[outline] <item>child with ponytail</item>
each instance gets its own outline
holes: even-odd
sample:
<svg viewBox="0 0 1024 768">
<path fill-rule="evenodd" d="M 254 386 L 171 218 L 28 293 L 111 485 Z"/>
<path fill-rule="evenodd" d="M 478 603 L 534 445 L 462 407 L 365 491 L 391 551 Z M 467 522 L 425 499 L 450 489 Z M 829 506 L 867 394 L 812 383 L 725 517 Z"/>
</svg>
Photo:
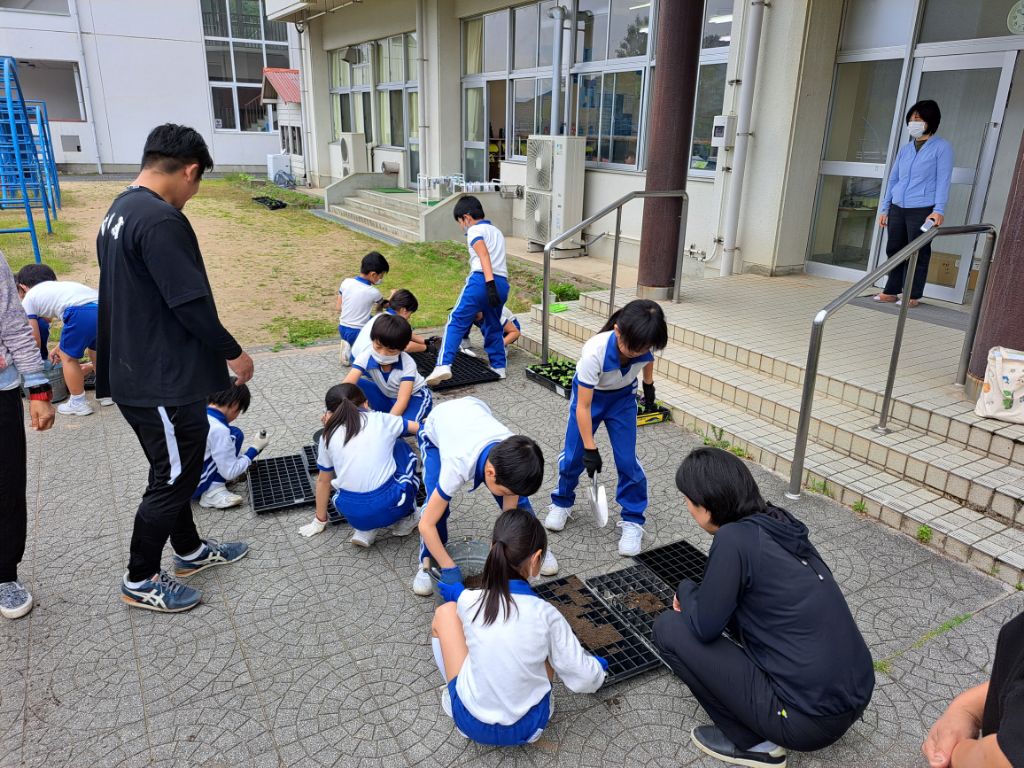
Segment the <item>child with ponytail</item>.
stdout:
<svg viewBox="0 0 1024 768">
<path fill-rule="evenodd" d="M 405 536 L 415 530 L 418 520 L 415 501 L 421 482 L 418 473 L 418 460 L 411 449 L 401 437 L 419 432 L 419 424 L 393 415 L 368 410 L 366 396 L 357 385 L 344 383 L 331 387 L 325 398 L 324 429 L 319 442 L 317 461 L 319 473 L 316 489 L 316 512 L 314 520 L 299 529 L 301 536 L 310 537 L 321 533 L 331 520 L 340 521 L 341 511 L 355 531 L 350 542 L 361 547 L 371 546 L 380 530 L 387 529 L 395 536 Z"/>
<path fill-rule="evenodd" d="M 382 299 L 377 304 L 378 314 L 373 315 L 360 331 L 358 336 L 352 346 L 352 355 L 353 359 L 357 357 L 372 346 L 370 333 L 373 325 L 377 319 L 385 315 L 396 315 L 405 319 L 411 324 L 411 316 L 418 311 L 419 305 L 416 296 L 409 290 L 403 288 L 392 291 L 388 299 Z M 421 336 L 413 332 L 404 350 L 409 353 L 423 352 L 427 349 L 426 340 Z"/>
<path fill-rule="evenodd" d="M 438 585 L 447 602 L 436 610 L 432 626 L 432 645 L 436 663 L 447 684 L 441 704 L 462 735 L 481 744 L 504 746 L 524 745 L 538 740 L 551 716 L 551 681 L 556 671 L 568 689 L 578 693 L 594 693 L 605 681 L 607 661 L 586 653 L 564 617 L 552 606 L 535 595 L 527 583 L 538 576 L 548 541 L 544 529 L 529 509 L 517 508 L 504 511 L 495 524 L 491 547 L 483 570 L 483 589 L 464 589 L 461 584 Z"/>
</svg>

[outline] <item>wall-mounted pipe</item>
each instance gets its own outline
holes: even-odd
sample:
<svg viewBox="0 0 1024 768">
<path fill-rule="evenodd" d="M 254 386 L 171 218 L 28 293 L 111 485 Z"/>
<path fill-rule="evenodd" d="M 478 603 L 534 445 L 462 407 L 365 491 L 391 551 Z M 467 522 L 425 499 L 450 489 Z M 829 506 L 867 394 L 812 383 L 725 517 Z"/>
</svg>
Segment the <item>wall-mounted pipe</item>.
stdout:
<svg viewBox="0 0 1024 768">
<path fill-rule="evenodd" d="M 555 136 L 561 134 L 561 106 L 560 102 L 561 92 L 562 66 L 562 40 L 564 33 L 564 25 L 566 17 L 566 9 L 560 5 L 555 5 L 549 12 L 549 17 L 554 20 L 551 85 L 552 93 L 550 120 L 550 135 Z"/>
</svg>

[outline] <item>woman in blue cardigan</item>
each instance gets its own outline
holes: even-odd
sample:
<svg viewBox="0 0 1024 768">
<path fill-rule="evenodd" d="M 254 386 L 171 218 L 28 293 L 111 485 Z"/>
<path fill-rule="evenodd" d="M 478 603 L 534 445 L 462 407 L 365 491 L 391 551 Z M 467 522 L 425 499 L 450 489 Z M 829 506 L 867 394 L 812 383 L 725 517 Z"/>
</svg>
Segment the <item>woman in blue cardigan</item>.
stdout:
<svg viewBox="0 0 1024 768">
<path fill-rule="evenodd" d="M 889 177 L 886 194 L 882 202 L 879 225 L 888 229 L 887 256 L 891 257 L 922 233 L 921 227 L 929 220 L 936 226 L 943 224 L 945 207 L 948 200 L 954 157 L 951 143 L 935 134 L 942 115 L 934 100 L 923 100 L 913 105 L 906 114 L 907 131 L 911 139 L 899 151 Z M 924 291 L 931 253 L 931 245 L 925 245 L 919 253 L 909 299 L 911 308 L 917 306 Z M 907 266 L 905 262 L 889 273 L 884 290 L 873 298 L 878 302 L 898 303 L 904 284 Z"/>
</svg>

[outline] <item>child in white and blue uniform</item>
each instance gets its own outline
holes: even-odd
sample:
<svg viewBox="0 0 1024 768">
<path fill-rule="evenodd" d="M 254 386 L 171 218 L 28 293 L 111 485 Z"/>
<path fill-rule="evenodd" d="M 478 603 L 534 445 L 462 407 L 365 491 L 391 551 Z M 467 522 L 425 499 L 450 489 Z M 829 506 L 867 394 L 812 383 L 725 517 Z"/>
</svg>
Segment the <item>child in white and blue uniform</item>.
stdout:
<svg viewBox="0 0 1024 768">
<path fill-rule="evenodd" d="M 351 355 L 353 360 L 373 345 L 370 336 L 373 325 L 378 318 L 385 314 L 397 315 L 405 319 L 411 324 L 412 315 L 418 310 L 419 304 L 415 295 L 407 289 L 398 289 L 393 291 L 388 299 L 381 300 L 378 304 L 380 312 L 370 318 L 360 331 L 356 340 L 351 346 Z M 426 341 L 413 331 L 411 338 L 404 351 L 410 353 L 422 352 L 427 349 Z"/>
<path fill-rule="evenodd" d="M 654 357 L 651 351 L 663 349 L 668 342 L 667 327 L 661 307 L 651 300 L 634 300 L 613 314 L 601 331 L 585 343 L 576 366 L 563 451 L 559 458 L 559 479 L 544 526 L 553 532 L 563 529 L 575 500 L 575 491 L 583 469 L 591 477 L 602 470 L 602 459 L 593 436 L 601 423 L 606 423 L 618 477 L 616 498 L 621 508 L 619 553 L 625 557 L 639 554 L 648 501 L 646 476 L 636 456 L 637 379 L 643 373 L 643 400 L 648 408 L 656 403 L 653 381 Z"/>
<path fill-rule="evenodd" d="M 587 653 L 560 612 L 535 594 L 527 583 L 539 574 L 547 539 L 543 528 L 529 510 L 513 509 L 505 511 L 497 520 L 483 574 L 483 589 L 466 590 L 460 585 L 441 585 L 442 595 L 449 601 L 436 610 L 432 626 L 432 645 L 436 663 L 447 684 L 441 704 L 462 735 L 480 744 L 515 747 L 537 741 L 548 724 L 552 710 L 551 679 L 556 671 L 567 689 L 580 693 L 595 693 L 606 680 L 607 661 Z"/>
<path fill-rule="evenodd" d="M 299 529 L 305 538 L 322 533 L 329 521 L 340 521 L 342 513 L 354 530 L 351 543 L 363 547 L 371 546 L 380 530 L 387 529 L 395 536 L 406 536 L 415 529 L 417 520 L 415 502 L 420 483 L 417 458 L 410 447 L 400 438 L 418 432 L 419 424 L 396 416 L 368 410 L 365 394 L 354 384 L 343 383 L 332 387 L 326 394 L 324 428 L 318 447 L 317 464 L 319 473 L 316 490 L 316 514 L 311 522 Z"/>
<path fill-rule="evenodd" d="M 235 480 L 246 472 L 258 455 L 269 443 L 269 439 L 262 433 L 252 441 L 252 445 L 243 452 L 244 432 L 232 423 L 251 405 L 251 394 L 247 385 L 232 382 L 231 386 L 210 396 L 208 402 L 207 413 L 209 428 L 201 478 L 192 498 L 205 508 L 227 509 L 242 504 L 242 497 L 227 490 L 226 483 Z"/>
<path fill-rule="evenodd" d="M 490 366 L 501 378 L 505 378 L 506 354 L 500 318 L 502 308 L 508 298 L 509 287 L 504 234 L 487 219 L 478 198 L 466 196 L 458 200 L 454 209 L 454 218 L 466 232 L 470 261 L 470 274 L 446 324 L 436 366 L 426 380 L 431 386 L 451 378 L 451 366 L 459 350 L 461 342 L 472 326 L 477 313 L 483 313 L 481 328 L 484 336 L 485 350 Z"/>
<path fill-rule="evenodd" d="M 432 393 L 419 373 L 412 357 L 403 350 L 408 343 L 412 332 L 408 321 L 398 315 L 383 315 L 378 317 L 371 330 L 371 348 L 364 351 L 353 360 L 352 367 L 345 379 L 346 383 L 359 384 L 374 410 L 386 412 L 422 423 L 433 406 Z"/>
<path fill-rule="evenodd" d="M 521 326 L 517 318 L 506 305 L 502 308 L 499 320 L 503 336 L 503 343 L 506 348 L 515 342 L 521 335 Z M 461 352 L 475 358 L 476 354 L 468 345 L 470 332 L 467 331 L 460 348 Z M 482 328 L 483 317 L 482 313 L 478 313 L 474 322 L 476 326 Z"/>
<path fill-rule="evenodd" d="M 372 307 L 381 300 L 382 296 L 377 286 L 389 270 L 388 262 L 380 253 L 373 251 L 362 258 L 359 276 L 343 280 L 339 288 L 335 308 L 339 313 L 338 329 L 341 339 L 340 358 L 343 365 L 348 365 L 351 359 L 351 346 L 356 340 L 360 331 L 370 318 Z"/>
<path fill-rule="evenodd" d="M 450 583 L 461 583 L 461 573 L 445 548 L 448 538 L 447 522 L 452 498 L 466 484 L 471 482 L 473 490 L 484 484 L 502 510 L 520 507 L 532 510 L 528 497 L 539 489 L 543 479 L 543 454 L 535 441 L 523 435 L 515 435 L 492 415 L 488 406 L 478 398 L 468 397 L 445 402 L 437 406 L 425 421 L 418 437 L 423 460 L 426 503 L 422 509 L 419 527 L 422 540 L 420 563 L 412 584 L 414 593 L 424 596 L 432 594 L 433 586 L 428 570 L 430 557 L 439 565 L 443 580 Z M 547 551 L 542 568 L 543 575 L 554 575 L 558 569 L 557 559 Z"/>
</svg>

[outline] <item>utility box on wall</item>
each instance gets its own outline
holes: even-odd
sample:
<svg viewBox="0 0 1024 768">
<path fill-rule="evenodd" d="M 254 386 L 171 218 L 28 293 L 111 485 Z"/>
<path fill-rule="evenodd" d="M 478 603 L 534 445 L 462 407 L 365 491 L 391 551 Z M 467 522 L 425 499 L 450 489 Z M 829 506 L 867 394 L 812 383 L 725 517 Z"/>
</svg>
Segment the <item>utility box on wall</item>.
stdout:
<svg viewBox="0 0 1024 768">
<path fill-rule="evenodd" d="M 711 140 L 711 146 L 721 149 L 730 149 L 735 145 L 736 127 L 736 117 L 733 115 L 718 115 L 713 118 L 713 126 Z"/>
</svg>

